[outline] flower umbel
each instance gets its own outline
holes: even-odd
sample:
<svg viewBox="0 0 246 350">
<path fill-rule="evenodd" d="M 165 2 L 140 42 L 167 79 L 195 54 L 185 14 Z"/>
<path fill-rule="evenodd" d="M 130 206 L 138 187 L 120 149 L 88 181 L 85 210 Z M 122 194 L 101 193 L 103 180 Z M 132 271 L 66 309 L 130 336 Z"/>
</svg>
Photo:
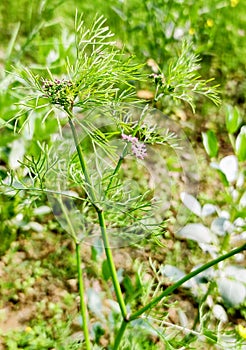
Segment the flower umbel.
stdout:
<svg viewBox="0 0 246 350">
<path fill-rule="evenodd" d="M 45 97 L 49 98 L 51 103 L 53 104 L 57 104 L 63 107 L 69 107 L 73 106 L 75 95 L 74 96 L 73 86 L 72 82 L 68 80 L 62 79 L 63 80 L 55 79 L 54 81 L 50 80 L 45 80 L 42 87 L 45 93 Z"/>
<path fill-rule="evenodd" d="M 131 143 L 132 145 L 132 152 L 136 157 L 140 159 L 144 159 L 147 155 L 147 152 L 145 144 L 139 141 L 137 137 L 134 136 L 134 137 L 130 135 L 122 134 L 121 136 L 123 140 L 124 140 Z"/>
</svg>

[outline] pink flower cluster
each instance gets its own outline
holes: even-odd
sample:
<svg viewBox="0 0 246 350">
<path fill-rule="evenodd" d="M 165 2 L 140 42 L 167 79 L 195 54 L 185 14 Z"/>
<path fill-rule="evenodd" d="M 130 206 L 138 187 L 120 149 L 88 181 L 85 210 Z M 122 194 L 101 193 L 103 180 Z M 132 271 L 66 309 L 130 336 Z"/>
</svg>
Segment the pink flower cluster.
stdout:
<svg viewBox="0 0 246 350">
<path fill-rule="evenodd" d="M 147 154 L 147 152 L 145 144 L 139 141 L 137 137 L 134 137 L 130 135 L 122 134 L 122 139 L 126 141 L 131 143 L 132 145 L 132 152 L 137 158 L 144 159 Z"/>
</svg>

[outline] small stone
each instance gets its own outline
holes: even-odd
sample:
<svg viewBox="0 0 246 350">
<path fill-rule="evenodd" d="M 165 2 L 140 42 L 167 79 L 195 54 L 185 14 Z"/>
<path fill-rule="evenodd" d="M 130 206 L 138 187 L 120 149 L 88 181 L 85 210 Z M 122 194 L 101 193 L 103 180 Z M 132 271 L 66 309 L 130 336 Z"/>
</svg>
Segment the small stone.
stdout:
<svg viewBox="0 0 246 350">
<path fill-rule="evenodd" d="M 69 287 L 71 292 L 76 292 L 78 291 L 77 280 L 78 279 L 70 279 L 66 281 L 68 282 L 67 283 Z"/>
</svg>

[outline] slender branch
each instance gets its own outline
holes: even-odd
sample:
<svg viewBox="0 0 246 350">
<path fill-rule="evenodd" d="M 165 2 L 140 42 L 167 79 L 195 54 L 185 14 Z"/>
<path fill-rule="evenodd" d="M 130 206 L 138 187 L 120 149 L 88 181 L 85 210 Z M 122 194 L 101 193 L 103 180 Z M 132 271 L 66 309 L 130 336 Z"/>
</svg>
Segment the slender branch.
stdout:
<svg viewBox="0 0 246 350">
<path fill-rule="evenodd" d="M 119 159 L 115 168 L 112 175 L 111 174 L 110 180 L 105 192 L 105 197 L 106 197 L 108 193 L 111 188 L 113 180 L 115 176 L 119 171 L 124 159 L 124 154 L 123 156 L 124 151 L 125 150 L 123 150 L 122 154 Z"/>
<path fill-rule="evenodd" d="M 241 251 L 246 250 L 246 243 L 241 246 L 207 263 L 203 265 L 197 269 L 191 272 L 182 278 L 174 284 L 165 289 L 159 296 L 155 298 L 149 303 L 134 313 L 129 317 L 129 321 L 136 319 L 146 311 L 147 311 L 157 305 L 163 298 L 167 296 L 179 287 L 184 283 L 192 278 L 197 275 L 220 262 L 229 258 L 236 254 L 240 253 Z"/>
<path fill-rule="evenodd" d="M 68 109 L 65 109 L 69 117 L 69 123 L 71 128 L 79 159 L 82 170 L 85 177 L 85 181 L 89 188 L 88 191 L 90 196 L 90 200 L 91 200 L 97 213 L 101 231 L 101 233 L 104 245 L 105 252 L 107 259 L 114 288 L 117 300 L 119 304 L 123 318 L 126 318 L 127 314 L 126 306 L 124 300 L 123 296 L 118 279 L 112 253 L 110 247 L 108 238 L 106 230 L 105 220 L 103 211 L 96 205 L 97 199 L 96 201 L 96 196 L 92 185 L 87 167 L 79 141 L 79 139 L 76 131 L 75 126 L 72 120 L 73 116 L 72 112 Z"/>
<path fill-rule="evenodd" d="M 96 198 L 95 192 L 93 188 L 89 174 L 87 167 L 86 162 L 84 158 L 83 153 L 81 149 L 79 140 L 73 120 L 72 121 L 73 116 L 72 112 L 68 109 L 66 109 L 67 115 L 68 113 L 69 124 L 72 131 L 73 137 L 75 144 L 81 167 L 85 178 L 85 182 L 87 186 L 87 190 L 89 194 L 93 205 L 96 206 L 97 199 Z"/>
<path fill-rule="evenodd" d="M 83 280 L 81 263 L 80 250 L 80 244 L 76 242 L 76 253 L 77 267 L 78 279 L 79 287 L 80 305 L 80 309 L 82 320 L 82 327 L 84 335 L 85 340 L 86 350 L 90 350 L 91 348 L 90 340 L 89 335 L 89 331 L 87 321 L 87 311 L 85 302 L 84 297 L 84 285 Z"/>
<path fill-rule="evenodd" d="M 116 338 L 115 341 L 113 348 L 113 350 L 117 350 L 119 346 L 122 339 L 124 333 L 126 329 L 128 322 L 125 322 L 127 321 L 123 319 L 122 324 L 121 322 L 121 326 L 119 330 Z"/>
<path fill-rule="evenodd" d="M 71 221 L 66 207 L 65 206 L 61 197 L 61 196 L 62 195 L 58 196 L 58 201 L 61 207 L 63 213 L 65 217 L 67 223 L 70 230 L 70 232 L 69 232 L 75 243 L 77 244 L 77 238 L 76 233 L 74 229 L 73 225 Z"/>
<path fill-rule="evenodd" d="M 60 191 L 45 189 L 38 188 L 34 187 L 30 187 L 26 188 L 15 187 L 12 185 L 7 187 L 9 189 L 4 192 L 4 193 L 8 193 L 13 191 L 14 190 L 18 192 L 23 191 L 37 192 L 41 192 L 49 194 L 57 194 L 57 195 L 72 199 L 77 200 L 85 200 L 85 199 L 76 195 L 76 196 L 66 192 L 67 191 Z M 6 187 L 6 185 L 7 184 L 2 183 L 1 178 L 0 181 L 0 185 Z"/>
<path fill-rule="evenodd" d="M 113 259 L 112 252 L 110 248 L 109 242 L 107 234 L 106 229 L 104 214 L 102 211 L 97 212 L 101 230 L 102 237 L 104 245 L 105 252 L 107 259 L 114 288 L 117 300 L 119 304 L 121 311 L 122 317 L 125 319 L 127 316 L 127 312 L 126 307 L 121 289 L 118 279 L 116 270 L 115 265 Z"/>
<path fill-rule="evenodd" d="M 208 336 L 204 335 L 199 332 L 192 330 L 194 329 L 185 328 L 187 327 L 177 325 L 170 322 L 169 322 L 162 320 L 157 319 L 152 317 L 146 316 L 142 316 L 142 319 L 146 319 L 148 321 L 153 321 L 158 322 L 162 325 L 164 325 L 181 331 L 187 334 L 192 334 L 200 337 L 203 336 L 205 338 L 211 339 Z"/>
</svg>

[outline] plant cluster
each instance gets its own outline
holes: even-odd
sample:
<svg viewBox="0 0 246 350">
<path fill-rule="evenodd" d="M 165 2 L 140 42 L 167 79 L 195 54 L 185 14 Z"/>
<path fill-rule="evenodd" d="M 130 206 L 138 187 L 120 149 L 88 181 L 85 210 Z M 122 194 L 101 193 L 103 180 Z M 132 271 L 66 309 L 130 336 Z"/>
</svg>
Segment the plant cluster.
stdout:
<svg viewBox="0 0 246 350">
<path fill-rule="evenodd" d="M 219 153 L 219 142 L 212 128 L 202 134 L 204 147 L 211 160 L 211 172 L 220 175 L 223 194 L 219 194 L 220 201 L 197 200 L 193 194 L 183 191 L 180 199 L 193 216 L 190 221 L 171 237 L 174 242 L 184 241 L 196 253 L 194 258 L 198 263 L 180 270 L 175 264 L 158 263 L 149 258 L 148 275 L 145 266 L 137 261 L 132 276 L 117 266 L 115 259 L 121 247 L 133 245 L 141 248 L 149 242 L 165 249 L 169 213 L 164 204 L 170 175 L 188 177 L 188 171 L 181 175 L 185 157 L 190 156 L 175 132 L 166 127 L 165 115 L 157 116 L 148 104 L 137 106 L 136 89 L 149 86 L 152 79 L 153 103 L 161 108 L 173 100 L 186 102 L 194 112 L 199 96 L 202 95 L 219 105 L 218 85 L 210 86 L 211 79 L 204 79 L 198 74 L 200 59 L 193 47 L 193 43 L 185 40 L 185 32 L 194 37 L 197 29 L 191 20 L 205 21 L 206 25 L 202 34 L 209 38 L 207 49 L 216 41 L 210 30 L 213 26 L 218 9 L 237 8 L 238 2 L 208 2 L 214 18 L 210 18 L 204 6 L 195 5 L 190 16 L 183 8 L 179 26 L 180 1 L 173 1 L 165 24 L 161 19 L 171 2 L 136 1 L 118 4 L 112 8 L 125 24 L 130 24 L 125 32 L 127 51 L 122 49 L 107 26 L 102 16 L 95 17 L 90 25 L 86 25 L 84 18 L 76 13 L 75 24 L 72 32 L 61 31 L 60 41 L 50 40 L 38 61 L 29 70 L 19 63 L 20 57 L 29 46 L 37 45 L 38 28 L 24 45 L 24 49 L 16 55 L 14 47 L 18 29 L 13 35 L 5 66 L 13 72 L 4 74 L 1 84 L 2 114 L 0 119 L 4 141 L 0 141 L 2 201 L 9 200 L 6 206 L 1 207 L 3 245 L 1 255 L 9 248 L 18 231 L 42 233 L 42 225 L 32 217 L 45 214 L 59 222 L 61 229 L 52 222 L 46 223 L 47 229 L 62 230 L 68 234 L 72 242 L 78 282 L 79 323 L 83 334 L 77 342 L 70 339 L 70 331 L 62 335 L 66 323 L 59 303 L 49 303 L 50 325 L 37 318 L 23 333 L 3 335 L 8 348 L 71 348 L 100 349 L 104 346 L 110 349 L 179 349 L 195 347 L 202 341 L 224 348 L 231 344 L 239 349 L 244 346 L 245 328 L 243 323 L 236 327 L 229 323 L 229 316 L 240 311 L 240 317 L 245 318 L 246 283 L 244 263 L 245 237 L 245 191 L 244 187 L 246 136 L 242 116 L 237 108 L 227 107 L 225 123 L 233 154 L 222 157 Z M 181 288 L 189 292 L 198 307 L 193 324 L 189 326 L 184 312 L 178 312 L 182 325 L 170 321 L 169 312 L 175 292 Z M 37 265 L 36 273 L 23 283 L 19 279 L 15 285 L 16 290 L 30 293 L 45 272 Z M 132 34 L 138 25 L 142 26 L 142 34 L 147 37 L 144 45 L 136 45 L 138 38 Z M 139 52 L 152 59 L 150 75 L 139 60 Z M 137 5 L 142 16 L 132 15 L 130 23 L 128 11 Z M 89 243 L 90 259 L 81 253 Z M 177 45 L 181 50 L 174 58 L 173 49 Z M 137 54 L 137 59 L 127 53 L 133 48 Z M 11 68 L 10 63 L 14 56 L 17 68 Z M 90 288 L 91 276 L 97 288 Z M 197 39 L 196 44 L 201 51 L 201 43 Z M 46 306 L 40 304 L 40 314 Z M 170 171 L 164 172 L 167 163 Z"/>
</svg>

